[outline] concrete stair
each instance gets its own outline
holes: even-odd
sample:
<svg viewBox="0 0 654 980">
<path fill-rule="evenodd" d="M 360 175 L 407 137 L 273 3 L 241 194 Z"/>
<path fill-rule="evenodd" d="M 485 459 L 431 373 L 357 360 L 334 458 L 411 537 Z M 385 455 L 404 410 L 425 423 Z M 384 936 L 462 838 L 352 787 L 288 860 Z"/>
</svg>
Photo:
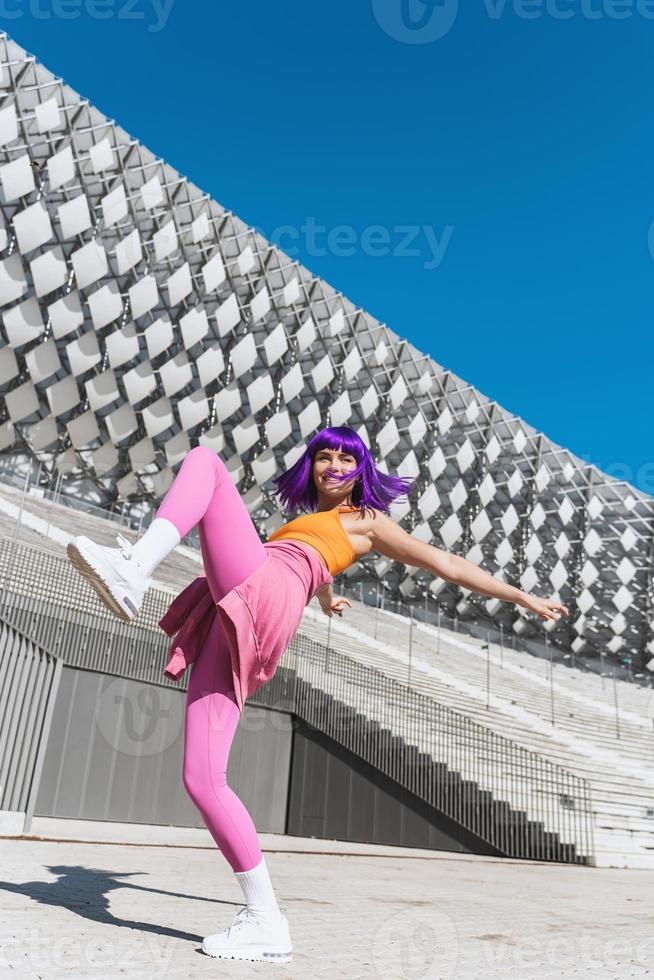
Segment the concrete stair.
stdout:
<svg viewBox="0 0 654 980">
<path fill-rule="evenodd" d="M 654 868 L 654 771 L 648 707 L 636 697 L 629 699 L 631 685 L 618 681 L 618 704 L 628 703 L 637 710 L 620 709 L 620 740 L 616 739 L 614 715 L 605 701 L 599 701 L 593 711 L 593 699 L 602 680 L 593 676 L 588 696 L 580 683 L 587 675 L 577 670 L 576 687 L 566 690 L 568 668 L 555 667 L 555 726 L 551 725 L 550 680 L 543 677 L 544 661 L 510 650 L 503 650 L 504 667 L 500 667 L 500 648 L 491 643 L 491 697 L 486 705 L 486 651 L 481 651 L 481 640 L 441 629 L 438 654 L 436 628 L 414 623 L 410 686 L 589 781 L 591 787 L 596 860 L 599 866 Z M 326 643 L 328 623 L 331 647 L 406 684 L 408 679 L 408 620 L 390 612 L 377 611 L 377 640 L 373 639 L 375 612 L 355 601 L 341 619 L 325 617 L 315 603 L 307 609 L 300 629 L 317 642 Z"/>
<path fill-rule="evenodd" d="M 328 677 L 319 690 L 309 689 L 302 693 L 310 705 L 307 720 L 413 792 L 419 787 L 428 787 L 431 792 L 419 794 L 458 823 L 495 850 L 517 858 L 538 855 L 539 859 L 586 864 L 586 857 L 577 850 L 574 841 L 575 819 L 571 815 L 568 825 L 570 839 L 547 826 L 565 826 L 565 822 L 553 824 L 552 799 L 548 799 L 546 807 L 539 811 L 534 787 L 518 786 L 511 802 L 507 799 L 507 787 L 492 778 L 493 766 L 488 766 L 489 784 L 494 784 L 494 789 L 483 788 L 479 778 L 469 779 L 434 756 L 434 748 L 428 739 L 410 741 L 396 734 L 374 718 L 368 700 L 365 714 L 343 702 L 342 688 L 337 699 L 326 689 L 330 686 Z M 475 770 L 484 769 L 484 759 L 477 755 Z M 338 724 L 331 724 L 332 716 L 338 717 Z M 426 752 L 420 744 L 429 746 Z"/>
</svg>

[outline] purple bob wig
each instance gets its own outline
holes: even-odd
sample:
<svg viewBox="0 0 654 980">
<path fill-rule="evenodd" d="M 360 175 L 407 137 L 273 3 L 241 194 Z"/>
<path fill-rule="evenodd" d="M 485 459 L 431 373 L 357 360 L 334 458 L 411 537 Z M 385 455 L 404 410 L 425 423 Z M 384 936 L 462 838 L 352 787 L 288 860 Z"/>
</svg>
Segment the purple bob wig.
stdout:
<svg viewBox="0 0 654 980">
<path fill-rule="evenodd" d="M 272 481 L 277 487 L 276 494 L 290 513 L 298 510 L 315 512 L 318 502 L 318 493 L 312 476 L 314 457 L 321 449 L 340 450 L 353 455 L 357 463 L 356 468 L 339 478 L 344 482 L 355 480 L 351 495 L 352 503 L 363 511 L 367 508 L 374 508 L 387 513 L 389 506 L 396 497 L 406 495 L 413 484 L 413 479 L 388 475 L 378 470 L 371 454 L 365 443 L 353 429 L 345 426 L 323 428 L 313 436 L 304 452 L 291 468 Z"/>
</svg>

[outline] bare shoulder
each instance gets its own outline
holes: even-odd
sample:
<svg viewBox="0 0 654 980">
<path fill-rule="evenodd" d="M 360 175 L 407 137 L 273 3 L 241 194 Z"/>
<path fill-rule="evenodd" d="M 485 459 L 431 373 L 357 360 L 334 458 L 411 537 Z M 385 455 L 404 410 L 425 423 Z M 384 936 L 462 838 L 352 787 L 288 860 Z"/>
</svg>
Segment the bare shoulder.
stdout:
<svg viewBox="0 0 654 980">
<path fill-rule="evenodd" d="M 361 510 L 353 515 L 357 520 L 361 520 L 365 522 L 365 531 L 381 529 L 382 525 L 393 525 L 397 526 L 387 514 L 380 510 L 371 506 L 366 506 Z"/>
<path fill-rule="evenodd" d="M 371 518 L 371 529 L 373 533 L 373 539 L 383 540 L 394 533 L 405 534 L 404 529 L 385 512 L 374 508 L 368 508 Z"/>
<path fill-rule="evenodd" d="M 388 515 L 378 509 L 368 505 L 355 511 L 341 513 L 341 518 L 346 528 L 352 532 L 365 535 L 371 542 L 382 534 L 384 528 L 400 527 Z"/>
<path fill-rule="evenodd" d="M 375 511 L 375 519 L 371 523 L 370 537 L 372 548 L 381 554 L 412 566 L 427 569 L 446 578 L 451 561 L 451 555 L 409 533 L 387 514 L 381 511 Z"/>
</svg>

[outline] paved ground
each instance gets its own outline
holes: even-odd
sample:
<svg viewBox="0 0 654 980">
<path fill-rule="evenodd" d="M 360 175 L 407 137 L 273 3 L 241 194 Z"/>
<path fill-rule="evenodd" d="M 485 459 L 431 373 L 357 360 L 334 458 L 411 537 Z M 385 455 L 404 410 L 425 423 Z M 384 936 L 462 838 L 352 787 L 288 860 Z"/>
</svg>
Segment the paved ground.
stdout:
<svg viewBox="0 0 654 980">
<path fill-rule="evenodd" d="M 95 980 L 225 977 L 356 978 L 392 977 L 401 980 L 523 980 L 654 977 L 654 872 L 580 868 L 341 843 L 261 834 L 261 840 L 281 906 L 287 910 L 294 947 L 293 963 L 282 966 L 212 960 L 200 952 L 201 937 L 228 925 L 243 898 L 222 855 L 197 831 L 179 832 L 179 847 L 161 843 L 178 832 L 144 828 L 123 837 L 113 828 L 111 842 L 0 838 L 0 978 Z M 53 836 L 95 836 L 109 825 L 76 822 L 50 821 L 47 832 Z M 44 833 L 37 821 L 32 831 Z"/>
</svg>

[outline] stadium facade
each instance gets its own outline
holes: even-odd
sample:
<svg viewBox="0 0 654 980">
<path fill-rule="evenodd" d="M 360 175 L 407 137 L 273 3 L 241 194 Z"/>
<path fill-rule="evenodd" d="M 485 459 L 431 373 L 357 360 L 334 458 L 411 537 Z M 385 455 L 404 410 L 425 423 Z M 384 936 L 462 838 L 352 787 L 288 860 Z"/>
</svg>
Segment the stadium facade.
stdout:
<svg viewBox="0 0 654 980">
<path fill-rule="evenodd" d="M 363 437 L 383 470 L 418 479 L 409 502 L 395 504 L 391 515 L 416 537 L 470 558 L 494 575 L 538 594 L 561 598 L 572 614 L 556 624 L 532 620 L 510 604 L 484 598 L 376 555 L 347 570 L 406 598 L 432 594 L 449 614 L 474 623 L 494 623 L 525 637 L 549 635 L 549 643 L 589 658 L 601 653 L 643 669 L 654 653 L 653 562 L 654 499 L 607 475 L 556 444 L 424 354 L 283 253 L 118 127 L 6 36 L 0 36 L 0 196 L 4 226 L 0 234 L 0 452 L 17 472 L 36 459 L 49 480 L 62 479 L 62 492 L 105 506 L 122 499 L 135 514 L 150 513 L 168 488 L 183 457 L 193 445 L 206 444 L 222 455 L 263 537 L 288 518 L 277 507 L 271 477 L 294 462 L 316 430 L 328 424 L 352 426 Z"/>
</svg>

